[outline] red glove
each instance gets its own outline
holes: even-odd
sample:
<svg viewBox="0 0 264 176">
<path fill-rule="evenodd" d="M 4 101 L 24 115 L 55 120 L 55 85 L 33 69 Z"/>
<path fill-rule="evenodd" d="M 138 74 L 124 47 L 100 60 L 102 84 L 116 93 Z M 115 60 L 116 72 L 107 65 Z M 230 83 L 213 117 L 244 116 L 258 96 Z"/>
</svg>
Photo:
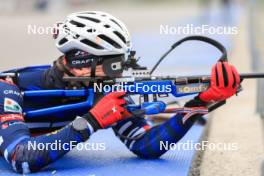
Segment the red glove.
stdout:
<svg viewBox="0 0 264 176">
<path fill-rule="evenodd" d="M 132 115 L 122 106 L 128 103 L 124 100 L 123 95 L 124 97 L 125 93 L 124 91 L 121 92 L 114 92 L 110 93 L 102 98 L 90 111 L 90 113 L 96 120 L 101 127 L 104 128 L 113 124 L 117 122 L 130 116 Z"/>
<path fill-rule="evenodd" d="M 213 67 L 211 75 L 211 79 L 210 86 L 207 90 L 199 94 L 199 97 L 202 101 L 207 102 L 215 102 L 224 100 L 230 97 L 235 94 L 240 83 L 240 77 L 235 67 L 231 65 L 226 62 L 217 62 L 217 64 Z"/>
</svg>

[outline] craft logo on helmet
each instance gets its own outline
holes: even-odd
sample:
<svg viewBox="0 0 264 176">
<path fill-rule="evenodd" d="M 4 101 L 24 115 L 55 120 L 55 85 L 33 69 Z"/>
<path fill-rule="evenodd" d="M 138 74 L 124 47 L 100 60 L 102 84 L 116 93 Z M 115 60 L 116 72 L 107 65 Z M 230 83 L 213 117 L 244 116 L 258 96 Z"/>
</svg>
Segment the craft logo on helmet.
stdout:
<svg viewBox="0 0 264 176">
<path fill-rule="evenodd" d="M 91 63 L 93 60 L 94 59 L 85 59 L 81 60 L 73 60 L 71 61 L 71 65 L 79 65 Z"/>
<path fill-rule="evenodd" d="M 20 105 L 14 100 L 9 98 L 5 98 L 4 101 L 4 111 L 6 112 L 21 113 L 22 113 L 22 109 Z"/>
<path fill-rule="evenodd" d="M 88 67 L 90 63 L 91 64 L 93 62 L 94 58 L 86 52 L 82 51 L 77 51 L 77 52 L 73 54 L 73 57 L 72 54 L 67 55 L 66 57 L 71 59 L 68 59 L 70 63 L 69 64 L 74 67 L 81 65 L 80 66 L 84 65 L 82 66 L 87 65 Z"/>
</svg>

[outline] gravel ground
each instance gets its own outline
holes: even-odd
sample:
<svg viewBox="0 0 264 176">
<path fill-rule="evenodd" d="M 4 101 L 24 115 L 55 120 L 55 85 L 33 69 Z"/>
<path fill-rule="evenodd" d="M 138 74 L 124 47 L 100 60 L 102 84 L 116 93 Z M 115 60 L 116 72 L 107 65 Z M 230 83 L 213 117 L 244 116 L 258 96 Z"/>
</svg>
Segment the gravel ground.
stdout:
<svg viewBox="0 0 264 176">
<path fill-rule="evenodd" d="M 204 151 L 203 159 L 200 172 L 202 176 L 221 175 L 225 176 L 228 175 L 261 175 L 261 171 L 263 159 L 263 131 L 262 122 L 258 114 L 256 114 L 256 80 L 245 80 L 243 83 L 244 90 L 236 97 L 231 98 L 225 106 L 214 112 L 210 128 L 210 132 L 208 135 L 208 141 L 214 143 L 237 143 L 237 150 L 231 151 L 207 150 Z M 238 35 L 234 37 L 235 46 L 231 54 L 230 61 L 237 66 L 239 72 L 251 72 L 251 60 L 249 51 L 248 24 L 247 11 L 245 11 L 244 16 L 240 22 Z"/>
<path fill-rule="evenodd" d="M 264 18 L 264 14 L 263 9 L 264 9 L 264 5 L 263 1 L 256 1 L 257 3 L 255 9 L 252 9 L 254 21 L 253 20 L 254 24 L 253 28 L 255 36 L 256 48 L 257 55 L 259 60 L 258 61 L 258 71 L 259 71 L 263 72 L 264 70 L 263 63 L 264 65 L 264 47 L 263 49 L 264 43 L 264 33 L 263 35 L 264 27 L 264 22 L 262 19 Z M 258 102 L 262 103 L 263 101 L 264 94 L 262 93 L 264 84 L 264 81 L 260 81 L 259 80 L 258 85 L 260 96 L 258 96 Z M 264 111 L 262 107 L 260 106 L 258 106 L 258 112 L 262 113 L 261 114 L 262 120 L 262 126 L 264 126 Z M 262 160 L 261 169 L 261 175 L 263 176 L 264 174 L 264 163 Z"/>
</svg>

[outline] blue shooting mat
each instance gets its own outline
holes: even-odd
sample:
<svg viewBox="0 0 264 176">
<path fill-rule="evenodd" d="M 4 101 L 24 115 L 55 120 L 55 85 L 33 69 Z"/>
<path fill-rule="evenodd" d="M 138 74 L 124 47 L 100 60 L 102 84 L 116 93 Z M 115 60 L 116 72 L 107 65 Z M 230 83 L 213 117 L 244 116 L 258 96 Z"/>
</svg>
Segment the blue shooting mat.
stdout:
<svg viewBox="0 0 264 176">
<path fill-rule="evenodd" d="M 89 176 L 122 175 L 132 176 L 136 175 L 138 176 L 155 175 L 159 176 L 162 175 L 167 176 L 174 175 L 187 175 L 190 166 L 196 150 L 178 150 L 177 146 L 174 150 L 170 150 L 159 159 L 149 160 L 140 159 L 128 150 L 124 144 L 116 137 L 111 129 L 106 130 L 101 130 L 92 135 L 89 141 L 90 146 L 89 149 L 91 149 L 91 145 L 97 145 L 104 144 L 105 150 L 96 150 L 98 147 L 93 150 L 79 150 L 75 149 L 56 162 L 45 168 L 42 172 L 29 175 L 53 175 L 51 174 L 60 175 L 85 175 Z M 203 130 L 203 126 L 197 124 L 193 126 L 189 132 L 178 143 L 193 143 L 198 142 Z M 6 162 L 2 157 L 0 160 L 0 175 L 19 175 L 12 172 L 12 168 Z"/>
</svg>

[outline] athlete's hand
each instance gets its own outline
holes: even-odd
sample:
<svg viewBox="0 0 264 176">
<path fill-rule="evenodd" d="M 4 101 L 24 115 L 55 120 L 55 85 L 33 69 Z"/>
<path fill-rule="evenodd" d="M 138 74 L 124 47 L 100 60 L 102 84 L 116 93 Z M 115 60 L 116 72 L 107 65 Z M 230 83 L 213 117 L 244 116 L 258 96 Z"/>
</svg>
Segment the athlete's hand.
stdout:
<svg viewBox="0 0 264 176">
<path fill-rule="evenodd" d="M 127 103 L 123 97 L 124 97 L 125 93 L 124 91 L 121 92 L 114 92 L 110 93 L 102 98 L 90 111 L 90 113 L 96 120 L 101 127 L 102 128 L 104 128 L 113 124 L 117 122 L 130 116 L 132 115 L 123 107 Z"/>
<path fill-rule="evenodd" d="M 240 83 L 240 77 L 235 67 L 226 62 L 217 62 L 217 64 L 213 66 L 212 70 L 211 77 L 210 87 L 205 91 L 199 94 L 199 98 L 204 102 L 215 102 L 224 100 L 232 96 L 236 93 Z"/>
</svg>

